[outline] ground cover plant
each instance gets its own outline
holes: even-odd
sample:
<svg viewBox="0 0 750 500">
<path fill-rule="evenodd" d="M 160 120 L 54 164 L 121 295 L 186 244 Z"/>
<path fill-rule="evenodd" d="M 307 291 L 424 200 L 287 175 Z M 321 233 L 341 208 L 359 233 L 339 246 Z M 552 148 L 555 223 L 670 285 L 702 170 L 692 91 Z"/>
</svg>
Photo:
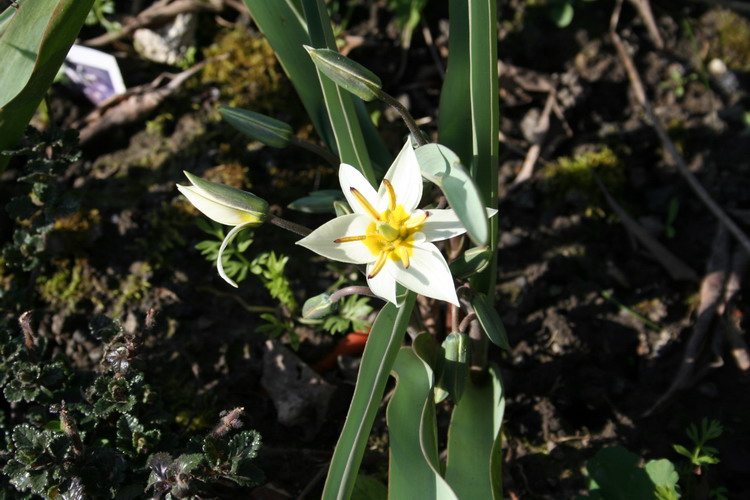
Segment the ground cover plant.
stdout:
<svg viewBox="0 0 750 500">
<path fill-rule="evenodd" d="M 749 13 L 742 3 L 664 0 L 526 1 L 159 0 L 142 2 L 48 0 L 3 2 L 0 28 L 0 84 L 1 253 L 0 322 L 0 494 L 4 498 L 739 498 L 747 496 L 748 382 L 744 288 L 748 253 Z M 103 102 L 58 70 L 73 40 L 115 56 L 128 91 Z"/>
</svg>

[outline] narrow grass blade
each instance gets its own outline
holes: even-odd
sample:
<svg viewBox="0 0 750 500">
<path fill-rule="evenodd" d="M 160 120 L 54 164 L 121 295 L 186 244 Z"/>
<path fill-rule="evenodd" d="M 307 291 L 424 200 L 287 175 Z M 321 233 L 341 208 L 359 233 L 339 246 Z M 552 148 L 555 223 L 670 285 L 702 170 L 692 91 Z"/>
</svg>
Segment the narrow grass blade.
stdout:
<svg viewBox="0 0 750 500">
<path fill-rule="evenodd" d="M 489 379 L 482 385 L 478 385 L 472 380 L 468 381 L 463 396 L 454 408 L 448 433 L 448 455 L 445 478 L 459 498 L 472 499 L 502 499 L 501 479 L 500 432 L 505 405 L 504 392 L 497 367 L 492 365 L 487 372 Z"/>
<path fill-rule="evenodd" d="M 354 104 L 355 97 L 345 90 L 338 86 L 320 71 L 315 68 L 323 94 L 329 118 L 332 125 L 337 147 L 341 161 L 352 165 L 359 169 L 372 185 L 376 185 L 376 179 L 360 123 Z M 309 45 L 316 49 L 323 48 L 337 50 L 334 37 L 325 4 L 322 0 L 303 0 L 302 2 L 310 40 Z"/>
<path fill-rule="evenodd" d="M 414 306 L 416 295 L 409 291 L 400 309 L 389 303 L 380 312 L 371 330 L 362 358 L 354 393 L 345 424 L 336 446 L 329 470 L 322 498 L 329 500 L 350 498 L 368 438 L 389 374 L 401 345 L 406 328 Z"/>
<path fill-rule="evenodd" d="M 92 5 L 94 0 L 37 0 L 33 2 L 24 2 L 15 14 L 3 24 L 4 31 L 0 43 L 0 61 L 5 69 L 0 72 L 0 151 L 6 150 L 17 142 L 62 64 Z M 0 156 L 0 173 L 5 167 L 8 158 Z"/>
<path fill-rule="evenodd" d="M 426 358 L 426 346 L 419 345 L 433 342 L 429 335 L 423 334 L 415 340 L 413 347 L 403 347 L 399 352 L 392 372 L 397 381 L 397 385 L 387 410 L 390 445 L 389 480 L 389 496 L 393 499 L 429 498 L 434 499 L 453 499 L 457 498 L 439 471 L 435 409 L 432 390 L 434 382 L 434 374 Z"/>
</svg>

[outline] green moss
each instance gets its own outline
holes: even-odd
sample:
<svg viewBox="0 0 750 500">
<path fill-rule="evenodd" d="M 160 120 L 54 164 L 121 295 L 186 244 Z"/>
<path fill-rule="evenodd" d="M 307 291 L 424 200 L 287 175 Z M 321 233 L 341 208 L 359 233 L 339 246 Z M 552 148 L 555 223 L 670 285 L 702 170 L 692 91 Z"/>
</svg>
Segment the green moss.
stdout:
<svg viewBox="0 0 750 500">
<path fill-rule="evenodd" d="M 621 190 L 625 180 L 623 167 L 619 159 L 613 150 L 606 146 L 597 150 L 585 152 L 571 157 L 562 157 L 558 159 L 557 163 L 546 167 L 542 172 L 546 182 L 552 193 L 558 196 L 566 196 L 574 191 L 580 193 L 586 198 L 587 202 L 596 205 L 601 205 L 602 200 L 600 190 L 596 182 L 597 176 L 612 194 Z"/>
<path fill-rule="evenodd" d="M 214 85 L 219 88 L 223 102 L 231 106 L 251 109 L 263 113 L 268 113 L 277 107 L 283 107 L 285 97 L 279 93 L 284 75 L 278 63 L 274 52 L 267 40 L 259 34 L 254 34 L 242 27 L 220 33 L 215 43 L 204 51 L 204 56 L 208 58 L 222 56 L 206 65 L 202 72 L 202 83 Z"/>
<path fill-rule="evenodd" d="M 707 59 L 720 58 L 732 69 L 743 71 L 750 71 L 750 22 L 744 17 L 730 10 L 716 9 L 710 11 L 703 17 L 702 22 L 708 30 L 709 48 Z"/>
<path fill-rule="evenodd" d="M 117 277 L 113 280 L 93 268 L 85 258 L 53 260 L 53 273 L 48 276 L 40 276 L 37 280 L 36 286 L 40 299 L 47 303 L 51 308 L 63 313 L 70 312 L 78 308 L 81 302 L 88 301 L 94 305 L 95 312 L 104 313 L 110 316 L 120 316 L 128 302 L 141 300 L 150 288 L 151 267 L 145 262 L 137 262 L 132 265 L 127 275 Z"/>
</svg>

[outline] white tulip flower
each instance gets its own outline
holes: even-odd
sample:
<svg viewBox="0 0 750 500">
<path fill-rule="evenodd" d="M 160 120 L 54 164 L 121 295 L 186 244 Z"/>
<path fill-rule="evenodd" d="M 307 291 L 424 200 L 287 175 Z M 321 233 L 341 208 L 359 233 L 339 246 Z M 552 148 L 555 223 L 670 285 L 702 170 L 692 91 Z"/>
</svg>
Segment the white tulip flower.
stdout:
<svg viewBox="0 0 750 500">
<path fill-rule="evenodd" d="M 422 180 L 415 152 L 408 141 L 388 171 L 377 192 L 357 169 L 347 164 L 341 164 L 339 174 L 341 187 L 354 213 L 337 217 L 296 243 L 332 260 L 366 265 L 367 283 L 374 294 L 392 303 L 396 303 L 396 283 L 425 296 L 458 304 L 453 278 L 445 259 L 433 242 L 443 240 L 463 234 L 466 230 L 453 210 L 430 209 L 426 211 L 416 208 L 422 196 Z M 498 211 L 487 209 L 488 218 Z"/>
</svg>

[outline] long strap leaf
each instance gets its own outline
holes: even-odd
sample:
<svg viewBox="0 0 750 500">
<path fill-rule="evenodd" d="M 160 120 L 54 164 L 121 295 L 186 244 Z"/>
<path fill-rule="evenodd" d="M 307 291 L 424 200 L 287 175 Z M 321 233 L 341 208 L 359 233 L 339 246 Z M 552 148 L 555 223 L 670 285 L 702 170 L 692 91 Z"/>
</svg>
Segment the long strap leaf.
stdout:
<svg viewBox="0 0 750 500">
<path fill-rule="evenodd" d="M 489 380 L 481 386 L 469 380 L 461 399 L 455 406 L 450 423 L 448 439 L 448 456 L 445 476 L 447 481 L 461 499 L 493 499 L 498 500 L 502 498 L 500 447 L 500 433 L 505 404 L 504 392 L 497 367 L 492 365 L 488 371 Z"/>
<path fill-rule="evenodd" d="M 0 39 L 0 62 L 4 68 L 0 73 L 0 152 L 14 145 L 21 135 L 62 64 L 92 5 L 94 0 L 37 0 L 21 4 L 16 13 L 3 24 L 4 30 Z M 0 173 L 5 169 L 8 159 L 0 155 Z"/>
<path fill-rule="evenodd" d="M 468 5 L 470 88 L 471 113 L 473 144 L 473 159 L 471 173 L 484 198 L 485 206 L 493 207 L 497 204 L 498 186 L 499 112 L 497 46 L 497 13 L 496 0 L 469 0 Z M 474 280 L 474 286 L 492 299 L 496 280 L 496 254 L 498 230 L 498 217 L 493 217 L 490 221 L 489 247 L 495 254 L 490 266 Z"/>
<path fill-rule="evenodd" d="M 414 306 L 416 295 L 409 291 L 400 309 L 389 303 L 380 312 L 372 328 L 364 351 L 352 400 L 343 429 L 336 446 L 329 470 L 322 498 L 327 500 L 340 499 L 348 499 L 352 493 L 365 448 L 390 371 L 394 363 Z"/>
<path fill-rule="evenodd" d="M 320 84 L 341 160 L 358 168 L 373 186 L 377 185 L 376 180 L 372 167 L 366 144 L 354 104 L 354 99 L 359 99 L 339 87 L 316 69 Z M 310 42 L 314 48 L 328 48 L 336 51 L 335 41 L 325 4 L 322 0 L 303 0 L 302 4 L 308 27 Z"/>
<path fill-rule="evenodd" d="M 393 370 L 397 385 L 387 410 L 390 448 L 389 475 L 389 496 L 392 500 L 421 498 L 456 499 L 457 497 L 440 473 L 433 389 L 434 377 L 428 358 L 433 358 L 426 351 L 431 351 L 429 344 L 434 342 L 427 333 L 416 338 L 412 347 L 404 347 L 399 351 Z"/>
</svg>

